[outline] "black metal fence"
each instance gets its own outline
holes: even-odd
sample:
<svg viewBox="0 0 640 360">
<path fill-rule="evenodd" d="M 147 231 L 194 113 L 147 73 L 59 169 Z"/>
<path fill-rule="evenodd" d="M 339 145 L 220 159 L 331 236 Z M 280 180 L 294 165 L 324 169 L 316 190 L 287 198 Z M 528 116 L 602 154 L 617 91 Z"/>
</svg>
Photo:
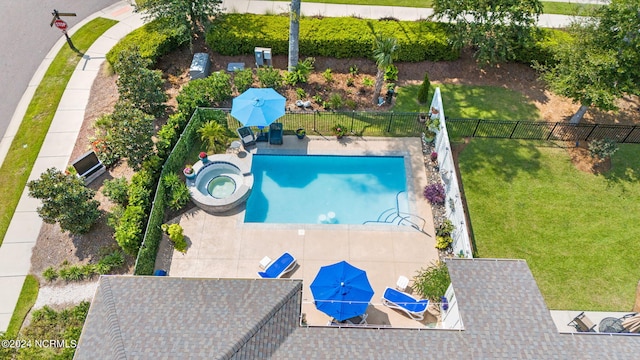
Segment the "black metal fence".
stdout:
<svg viewBox="0 0 640 360">
<path fill-rule="evenodd" d="M 596 139 L 612 139 L 619 143 L 640 143 L 640 125 L 630 125 L 588 124 L 589 123 L 572 124 L 561 122 L 488 120 L 481 119 L 446 119 L 447 127 L 449 134 L 452 138 L 473 137 L 542 140 L 579 141 L 586 141 Z M 419 136 L 427 130 L 424 123 L 419 121 L 419 113 L 375 112 L 352 111 L 342 112 L 327 112 L 311 111 L 309 112 L 288 112 L 277 121 L 283 123 L 285 132 L 292 133 L 299 128 L 307 129 L 307 134 L 332 135 L 332 128 L 337 125 L 345 127 L 351 134 L 359 136 L 388 136 L 392 137 Z M 229 115 L 227 121 L 229 126 L 232 130 L 243 125 Z"/>
<path fill-rule="evenodd" d="M 509 121 L 474 119 L 446 119 L 448 132 L 454 137 L 475 137 L 544 140 L 579 141 L 586 141 L 596 139 L 612 139 L 619 143 L 640 143 L 640 126 L 632 125 L 590 124 L 585 123 L 575 124 L 556 122 L 518 121 Z"/>
</svg>

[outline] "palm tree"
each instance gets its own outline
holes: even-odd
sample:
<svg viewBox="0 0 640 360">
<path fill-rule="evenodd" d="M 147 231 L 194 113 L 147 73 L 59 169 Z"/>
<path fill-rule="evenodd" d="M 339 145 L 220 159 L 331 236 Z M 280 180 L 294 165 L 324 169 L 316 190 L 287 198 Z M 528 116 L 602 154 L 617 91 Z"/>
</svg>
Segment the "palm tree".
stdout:
<svg viewBox="0 0 640 360">
<path fill-rule="evenodd" d="M 373 103 L 377 104 L 383 86 L 385 70 L 393 63 L 394 54 L 398 50 L 397 39 L 393 38 L 384 38 L 378 35 L 375 35 L 375 46 L 373 52 L 374 59 L 378 68 L 376 77 L 375 88 L 373 99 Z"/>
<path fill-rule="evenodd" d="M 227 137 L 226 133 L 227 129 L 216 121 L 212 120 L 202 125 L 202 127 L 197 131 L 200 135 L 203 142 L 207 144 L 207 150 L 215 152 L 216 150 L 216 144 L 224 145 L 226 141 Z"/>
<path fill-rule="evenodd" d="M 288 71 L 294 71 L 294 69 L 298 63 L 299 43 L 299 30 L 301 13 L 300 12 L 301 4 L 301 0 L 292 0 L 291 3 L 290 21 L 289 40 L 288 67 Z"/>
</svg>

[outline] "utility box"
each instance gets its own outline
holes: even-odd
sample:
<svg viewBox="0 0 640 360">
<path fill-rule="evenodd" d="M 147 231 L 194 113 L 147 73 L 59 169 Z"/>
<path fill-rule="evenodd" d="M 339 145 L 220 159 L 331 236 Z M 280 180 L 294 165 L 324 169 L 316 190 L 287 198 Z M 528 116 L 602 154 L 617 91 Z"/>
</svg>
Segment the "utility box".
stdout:
<svg viewBox="0 0 640 360">
<path fill-rule="evenodd" d="M 271 48 L 254 47 L 254 52 L 256 61 L 256 65 L 257 67 L 264 66 L 272 66 L 272 61 Z"/>
<path fill-rule="evenodd" d="M 196 79 L 204 78 L 209 75 L 210 67 L 210 61 L 209 57 L 207 53 L 195 53 L 192 61 L 189 73 L 191 80 Z"/>
<path fill-rule="evenodd" d="M 106 168 L 101 162 L 93 151 L 89 151 L 74 161 L 72 165 L 75 169 L 79 177 L 84 178 L 85 185 L 90 184 L 94 180 L 101 175 L 106 172 Z"/>
</svg>

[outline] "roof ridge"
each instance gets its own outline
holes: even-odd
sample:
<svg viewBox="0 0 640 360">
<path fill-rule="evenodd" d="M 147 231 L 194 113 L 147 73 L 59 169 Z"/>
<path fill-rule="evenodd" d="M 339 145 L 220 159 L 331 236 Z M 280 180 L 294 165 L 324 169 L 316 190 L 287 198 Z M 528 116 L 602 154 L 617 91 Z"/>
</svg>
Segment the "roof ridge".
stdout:
<svg viewBox="0 0 640 360">
<path fill-rule="evenodd" d="M 125 360 L 127 359 L 118 318 L 114 298 L 109 281 L 109 277 L 102 275 L 101 280 L 102 295 L 105 306 L 107 310 L 107 317 L 108 327 L 113 353 L 113 358 Z"/>
<path fill-rule="evenodd" d="M 283 309 L 293 298 L 301 294 L 302 290 L 302 282 L 298 280 L 291 280 L 291 282 L 296 282 L 296 286 L 292 287 L 263 317 L 258 320 L 255 324 L 245 335 L 240 338 L 241 340 L 232 345 L 230 349 L 223 354 L 222 358 L 229 359 L 237 355 L 252 339 L 256 337 L 275 315 Z M 257 279 L 255 281 L 263 282 L 271 280 Z M 273 281 L 288 281 L 284 279 L 274 279 Z M 275 348 L 278 344 L 270 343 Z"/>
</svg>

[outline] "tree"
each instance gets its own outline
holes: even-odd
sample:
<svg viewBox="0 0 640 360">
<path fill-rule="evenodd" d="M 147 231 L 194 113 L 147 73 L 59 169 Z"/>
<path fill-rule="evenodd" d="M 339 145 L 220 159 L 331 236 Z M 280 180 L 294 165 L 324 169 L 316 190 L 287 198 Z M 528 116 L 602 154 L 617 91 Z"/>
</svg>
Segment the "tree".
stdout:
<svg viewBox="0 0 640 360">
<path fill-rule="evenodd" d="M 474 56 L 481 66 L 485 64 L 495 64 L 513 59 L 517 47 L 525 46 L 532 40 L 532 34 L 539 16 L 543 11 L 542 3 L 538 0 L 433 0 L 434 19 L 450 21 L 453 29 L 450 33 L 452 37 L 454 47 L 459 49 L 471 45 L 475 50 Z"/>
<path fill-rule="evenodd" d="M 429 77 L 427 72 L 425 72 L 425 74 L 423 82 L 420 87 L 417 96 L 418 102 L 421 104 L 426 104 L 429 99 L 429 92 L 431 85 Z"/>
<path fill-rule="evenodd" d="M 288 71 L 292 71 L 296 66 L 298 62 L 299 50 L 299 34 L 300 18 L 301 14 L 300 10 L 301 6 L 301 0 L 292 0 L 291 2 L 290 23 L 289 36 L 288 67 Z"/>
<path fill-rule="evenodd" d="M 114 69 L 119 75 L 117 82 L 120 99 L 130 102 L 134 107 L 139 109 L 146 113 L 159 117 L 164 114 L 165 107 L 163 103 L 168 99 L 162 88 L 163 85 L 162 74 L 159 70 L 150 70 L 151 60 L 141 57 L 138 46 L 134 46 L 120 52 L 114 65 Z"/>
<path fill-rule="evenodd" d="M 130 166 L 135 169 L 139 169 L 144 161 L 154 153 L 153 141 L 152 138 L 154 130 L 153 122 L 154 118 L 135 108 L 129 102 L 118 101 L 112 114 L 102 117 L 98 125 L 105 133 L 105 138 L 118 156 L 126 157 Z"/>
<path fill-rule="evenodd" d="M 67 175 L 54 168 L 50 168 L 40 175 L 40 179 L 30 181 L 27 185 L 29 189 L 29 196 L 42 200 L 42 205 L 36 210 L 45 223 L 53 224 L 57 222 L 63 231 L 68 231 L 72 234 L 83 234 L 88 232 L 100 215 L 98 208 L 99 202 L 94 199 L 95 192 L 84 185 L 84 180 L 74 175 Z"/>
<path fill-rule="evenodd" d="M 626 94 L 640 94 L 640 88 L 640 17 L 637 2 L 633 0 L 613 0 L 610 4 L 597 10 L 594 17 L 582 22 L 573 24 L 570 29 L 574 36 L 574 41 L 561 44 L 554 55 L 556 62 L 550 69 L 537 65 L 538 69 L 543 71 L 543 78 L 554 92 L 570 98 L 581 106 L 571 118 L 570 123 L 579 123 L 590 106 L 606 111 L 618 109 L 615 101 Z"/>
<path fill-rule="evenodd" d="M 145 20 L 156 19 L 166 19 L 169 27 L 188 29 L 191 35 L 191 41 L 211 24 L 211 19 L 220 14 L 222 0 L 137 0 L 135 7 L 137 12 L 146 12 Z"/>
<path fill-rule="evenodd" d="M 378 99 L 381 93 L 386 69 L 393 63 L 393 59 L 398 48 L 397 39 L 393 38 L 385 38 L 374 33 L 375 39 L 374 44 L 373 57 L 377 66 L 377 70 L 373 100 L 374 104 L 378 104 Z"/>
</svg>

